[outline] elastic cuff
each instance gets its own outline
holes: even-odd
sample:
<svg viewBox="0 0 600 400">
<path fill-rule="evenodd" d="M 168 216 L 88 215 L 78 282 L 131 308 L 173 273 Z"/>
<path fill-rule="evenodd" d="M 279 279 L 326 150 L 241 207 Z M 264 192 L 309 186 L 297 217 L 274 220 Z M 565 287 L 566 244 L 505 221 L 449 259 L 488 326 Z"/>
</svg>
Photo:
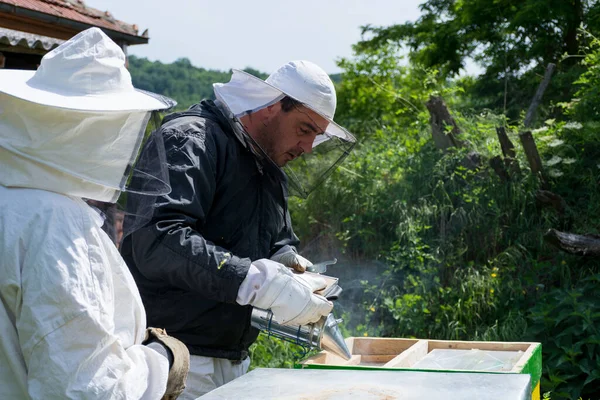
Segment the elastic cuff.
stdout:
<svg viewBox="0 0 600 400">
<path fill-rule="evenodd" d="M 158 341 L 151 341 L 150 343 L 146 344 L 147 347 L 155 351 L 167 359 L 169 363 L 169 370 L 172 366 L 173 362 L 173 355 L 170 349 L 169 349 Z"/>
</svg>

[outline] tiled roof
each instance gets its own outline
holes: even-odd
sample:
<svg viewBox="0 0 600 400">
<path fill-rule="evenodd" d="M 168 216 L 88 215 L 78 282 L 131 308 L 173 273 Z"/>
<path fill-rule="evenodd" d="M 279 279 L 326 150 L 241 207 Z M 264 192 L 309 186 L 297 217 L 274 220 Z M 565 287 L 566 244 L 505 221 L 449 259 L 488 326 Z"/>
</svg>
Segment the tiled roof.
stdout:
<svg viewBox="0 0 600 400">
<path fill-rule="evenodd" d="M 35 34 L 27 33 L 15 30 L 0 27 L 0 44 L 5 44 L 11 46 L 18 46 L 33 49 L 49 51 L 63 43 L 65 41 L 63 40 Z"/>
<path fill-rule="evenodd" d="M 143 35 L 138 34 L 138 27 L 134 24 L 129 24 L 115 19 L 109 11 L 102 11 L 86 6 L 83 0 L 0 0 L 0 3 L 6 4 L 74 21 L 89 25 L 107 29 L 133 36 L 142 37 L 147 37 L 146 31 Z"/>
</svg>

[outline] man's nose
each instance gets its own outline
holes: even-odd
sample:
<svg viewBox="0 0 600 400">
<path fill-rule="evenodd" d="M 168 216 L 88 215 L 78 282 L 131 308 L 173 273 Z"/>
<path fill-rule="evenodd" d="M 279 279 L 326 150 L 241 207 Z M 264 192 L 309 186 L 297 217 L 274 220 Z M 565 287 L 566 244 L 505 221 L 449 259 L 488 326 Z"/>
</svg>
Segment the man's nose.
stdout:
<svg viewBox="0 0 600 400">
<path fill-rule="evenodd" d="M 304 153 L 311 153 L 312 151 L 314 141 L 316 137 L 317 136 L 310 136 L 312 137 L 299 141 L 298 146 L 302 149 Z"/>
</svg>

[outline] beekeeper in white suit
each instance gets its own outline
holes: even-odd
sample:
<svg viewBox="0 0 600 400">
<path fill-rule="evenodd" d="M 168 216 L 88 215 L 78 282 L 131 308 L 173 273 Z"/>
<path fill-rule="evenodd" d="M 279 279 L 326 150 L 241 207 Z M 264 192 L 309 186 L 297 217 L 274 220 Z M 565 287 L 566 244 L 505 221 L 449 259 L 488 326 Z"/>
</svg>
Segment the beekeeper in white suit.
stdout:
<svg viewBox="0 0 600 400">
<path fill-rule="evenodd" d="M 135 283 L 118 251 L 102 229 L 103 218 L 81 198 L 113 203 L 126 190 L 153 195 L 169 193 L 170 189 L 166 173 L 161 172 L 160 159 L 164 152 L 157 137 L 152 136 L 144 143 L 145 130 L 153 111 L 169 108 L 174 104 L 171 100 L 133 89 L 122 50 L 96 27 L 79 34 L 44 56 L 37 71 L 0 70 L 0 399 L 148 399 L 175 398 L 183 389 L 189 363 L 189 354 L 183 344 L 159 329 L 146 329 L 146 315 Z M 153 164 L 149 158 L 133 166 L 141 145 L 157 161 Z"/>
</svg>

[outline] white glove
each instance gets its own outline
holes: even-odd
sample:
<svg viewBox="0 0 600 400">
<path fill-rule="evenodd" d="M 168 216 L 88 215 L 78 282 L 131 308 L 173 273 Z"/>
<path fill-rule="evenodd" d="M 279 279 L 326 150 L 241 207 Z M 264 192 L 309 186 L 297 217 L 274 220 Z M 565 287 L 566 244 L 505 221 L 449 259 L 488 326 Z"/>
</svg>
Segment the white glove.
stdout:
<svg viewBox="0 0 600 400">
<path fill-rule="evenodd" d="M 305 272 L 306 268 L 313 265 L 312 262 L 298 254 L 290 247 L 286 246 L 272 256 L 271 260 L 282 264 L 289 268 L 301 273 Z"/>
<path fill-rule="evenodd" d="M 326 280 L 317 274 L 308 272 L 303 274 L 291 273 L 295 279 L 309 288 L 310 288 L 312 293 L 322 290 L 326 288 L 327 284 Z"/>
<path fill-rule="evenodd" d="M 252 263 L 249 271 L 238 292 L 237 300 L 238 304 L 245 305 L 249 304 L 255 307 L 272 311 L 275 319 L 278 323 L 286 325 L 304 325 L 316 322 L 323 316 L 328 316 L 334 305 L 322 296 L 314 294 L 313 291 L 323 289 L 326 285 L 325 279 L 315 276 L 294 275 L 286 266 L 267 259 L 262 259 Z"/>
</svg>

